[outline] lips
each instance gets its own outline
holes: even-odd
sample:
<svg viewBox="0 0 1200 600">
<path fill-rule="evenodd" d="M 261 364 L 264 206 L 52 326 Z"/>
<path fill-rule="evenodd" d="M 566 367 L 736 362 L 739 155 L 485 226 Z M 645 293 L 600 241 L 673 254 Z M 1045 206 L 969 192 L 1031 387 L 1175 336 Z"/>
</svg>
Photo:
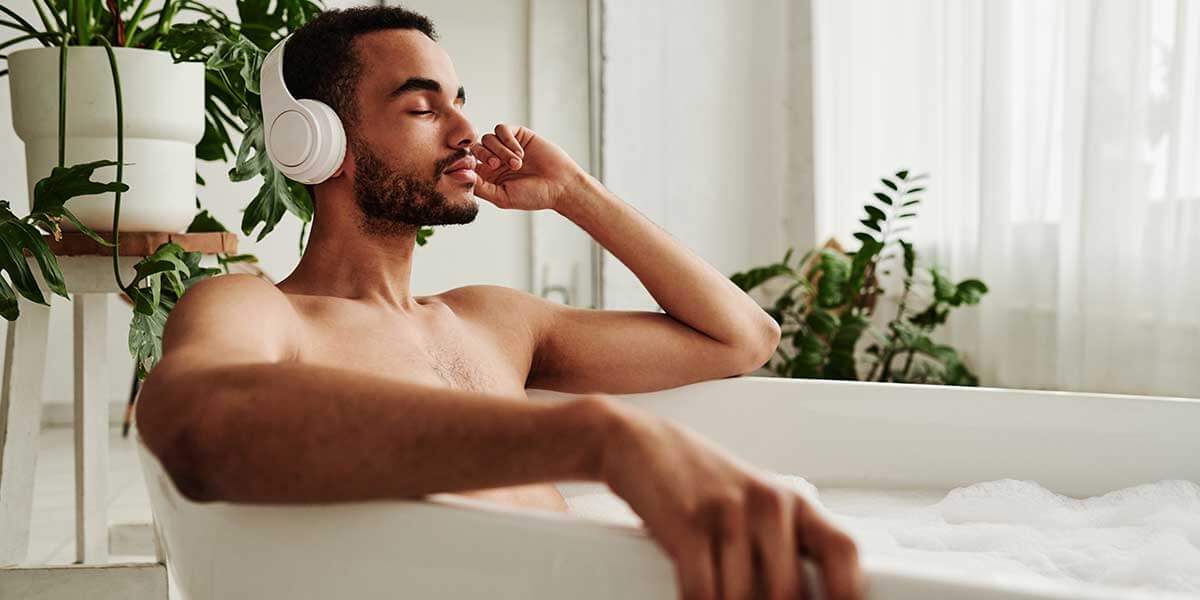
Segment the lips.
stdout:
<svg viewBox="0 0 1200 600">
<path fill-rule="evenodd" d="M 467 156 L 447 166 L 443 173 L 446 178 L 463 184 L 470 185 L 476 182 L 477 175 L 474 169 L 478 165 L 478 161 L 472 155 Z"/>
<path fill-rule="evenodd" d="M 467 156 L 449 165 L 443 172 L 449 174 L 456 172 L 460 172 L 469 170 L 473 172 L 478 164 L 478 160 L 473 155 L 467 155 Z"/>
</svg>

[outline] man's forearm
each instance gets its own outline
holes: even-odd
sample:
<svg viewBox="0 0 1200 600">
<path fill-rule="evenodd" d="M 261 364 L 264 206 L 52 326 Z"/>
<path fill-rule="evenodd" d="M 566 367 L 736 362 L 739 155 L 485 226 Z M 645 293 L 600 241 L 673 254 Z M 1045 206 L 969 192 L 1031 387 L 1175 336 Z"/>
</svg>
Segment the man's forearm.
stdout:
<svg viewBox="0 0 1200 600">
<path fill-rule="evenodd" d="M 419 497 L 427 494 L 565 480 L 596 480 L 600 449 L 608 422 L 603 406 L 583 400 L 554 405 L 517 398 L 442 389 L 330 368 L 284 363 L 217 368 L 171 378 L 161 363 L 145 387 L 138 408 L 138 431 L 167 467 L 185 495 L 197 500 L 219 500 L 256 503 L 327 502 Z"/>
<path fill-rule="evenodd" d="M 718 271 L 632 207 L 614 195 L 592 177 L 584 175 L 575 190 L 556 207 L 558 212 L 580 226 L 633 272 L 668 315 L 716 340 L 732 345 L 773 343 L 779 333 L 774 321 L 745 293 Z"/>
</svg>

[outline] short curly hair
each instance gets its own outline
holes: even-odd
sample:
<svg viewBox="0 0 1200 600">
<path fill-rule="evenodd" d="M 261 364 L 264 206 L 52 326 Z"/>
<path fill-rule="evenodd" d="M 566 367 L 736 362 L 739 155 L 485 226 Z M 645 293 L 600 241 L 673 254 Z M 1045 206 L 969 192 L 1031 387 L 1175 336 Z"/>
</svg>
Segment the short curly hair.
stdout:
<svg viewBox="0 0 1200 600">
<path fill-rule="evenodd" d="M 432 23 L 427 17 L 397 6 L 365 6 L 346 9 L 336 9 L 323 11 L 293 33 L 287 43 L 283 64 L 283 77 L 289 91 L 296 99 L 314 99 L 330 105 L 348 127 L 356 124 L 358 117 L 354 91 L 362 69 L 353 46 L 354 39 L 361 34 L 388 29 L 402 29 L 417 30 L 436 42 L 437 36 Z"/>
</svg>

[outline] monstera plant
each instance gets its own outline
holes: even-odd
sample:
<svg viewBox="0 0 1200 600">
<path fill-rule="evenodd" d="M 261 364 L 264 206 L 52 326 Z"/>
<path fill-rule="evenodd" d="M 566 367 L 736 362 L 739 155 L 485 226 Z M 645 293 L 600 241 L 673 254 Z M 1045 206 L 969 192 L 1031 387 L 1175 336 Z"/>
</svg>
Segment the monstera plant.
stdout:
<svg viewBox="0 0 1200 600">
<path fill-rule="evenodd" d="M 17 63 L 51 51 L 57 66 L 57 161 L 31 179 L 30 213 L 21 217 L 13 213 L 8 202 L 0 200 L 0 268 L 9 278 L 0 277 L 0 315 L 11 321 L 19 316 L 17 293 L 35 303 L 48 304 L 25 256 L 31 256 L 50 292 L 66 297 L 66 286 L 56 258 L 42 237 L 44 233 L 59 237 L 63 221 L 112 251 L 114 279 L 135 306 L 128 342 L 142 377 L 160 358 L 162 329 L 170 309 L 191 283 L 227 270 L 230 263 L 256 260 L 252 255 L 218 256 L 219 268 L 200 267 L 200 255 L 169 242 L 135 265 L 132 281 L 122 281 L 117 254 L 121 229 L 121 194 L 132 192 L 125 178 L 129 145 L 125 129 L 126 101 L 148 99 L 123 97 L 121 67 L 136 57 L 124 49 L 140 49 L 177 63 L 200 64 L 203 78 L 203 132 L 195 146 L 195 159 L 234 162 L 228 176 L 235 182 L 261 177 L 262 184 L 243 212 L 240 232 L 261 242 L 288 213 L 301 220 L 300 250 L 313 212 L 313 202 L 304 186 L 285 178 L 267 158 L 263 136 L 258 80 L 262 60 L 273 46 L 324 8 L 313 0 L 237 0 L 237 18 L 194 0 L 32 0 L 39 21 L 36 25 L 0 3 L 0 31 L 9 30 L 13 35 L 0 39 L 0 76 L 18 73 Z M 102 50 L 107 59 L 104 70 L 111 79 L 116 123 L 110 157 L 67 165 L 67 122 L 84 116 L 68 114 L 68 95 L 86 92 L 87 85 L 68 88 L 68 65 L 74 55 L 77 62 Z M 228 230 L 196 201 L 191 219 L 182 221 L 188 232 L 215 232 Z M 95 203 L 98 194 L 112 194 L 111 208 L 103 209 L 104 222 L 97 221 Z M 187 179 L 189 204 L 196 185 L 205 185 L 191 162 Z M 4 53 L 19 44 L 39 44 L 45 48 Z M 94 181 L 100 171 L 114 173 L 111 181 Z M 422 246 L 432 231 L 424 227 L 417 236 Z M 149 105 L 171 101 L 166 98 L 149 98 Z"/>
<path fill-rule="evenodd" d="M 853 235 L 861 245 L 854 252 L 843 252 L 835 242 L 808 252 L 794 262 L 791 248 L 779 262 L 731 275 L 731 280 L 746 292 L 783 281 L 782 292 L 774 295 L 765 310 L 781 325 L 784 337 L 766 368 L 782 377 L 976 385 L 978 381 L 953 347 L 932 340 L 933 330 L 945 323 L 952 308 L 977 304 L 988 289 L 978 278 L 954 282 L 938 269 L 918 267 L 915 247 L 903 237 L 916 217 L 925 177 L 902 170 L 880 180 L 882 187 L 863 208 L 862 230 Z M 895 281 L 898 274 L 894 316 L 879 324 L 877 320 L 878 298 L 885 294 L 884 281 Z"/>
</svg>

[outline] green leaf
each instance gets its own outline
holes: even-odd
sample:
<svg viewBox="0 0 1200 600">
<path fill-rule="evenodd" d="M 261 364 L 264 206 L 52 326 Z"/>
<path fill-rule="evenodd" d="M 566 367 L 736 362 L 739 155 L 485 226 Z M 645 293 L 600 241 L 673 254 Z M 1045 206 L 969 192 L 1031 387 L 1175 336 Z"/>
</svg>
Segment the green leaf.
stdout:
<svg viewBox="0 0 1200 600">
<path fill-rule="evenodd" d="M 807 316 L 805 320 L 807 324 L 814 333 L 821 335 L 827 335 L 839 327 L 840 321 L 837 315 L 818 309 L 813 309 Z"/>
<path fill-rule="evenodd" d="M 877 221 L 886 221 L 887 217 L 885 213 L 881 210 L 873 206 L 868 205 L 863 207 L 864 209 L 871 219 Z"/>
<path fill-rule="evenodd" d="M 162 359 L 162 337 L 170 308 L 157 303 L 148 315 L 142 312 L 134 312 L 130 325 L 128 336 L 128 346 L 136 364 L 138 377 L 144 379 L 151 369 Z"/>
<path fill-rule="evenodd" d="M 936 301 L 956 304 L 957 287 L 937 269 L 929 269 L 933 280 L 933 285 L 934 297 Z"/>
<path fill-rule="evenodd" d="M 10 211 L 8 201 L 0 201 L 0 245 L 4 246 L 0 254 L 0 271 L 6 272 L 17 292 L 31 301 L 44 305 L 48 304 L 29 265 L 25 253 L 32 255 L 49 289 L 62 297 L 67 297 L 65 282 L 56 258 L 43 239 L 37 228 L 18 218 Z M 17 318 L 19 310 L 14 290 L 6 282 L 0 292 L 0 316 L 10 320 Z"/>
<path fill-rule="evenodd" d="M 820 275 L 817 285 L 816 305 L 827 309 L 839 307 L 847 301 L 845 293 L 845 286 L 849 276 L 850 268 L 849 259 L 841 254 L 828 250 L 822 250 L 817 265 Z"/>
<path fill-rule="evenodd" d="M 888 178 L 883 178 L 880 180 L 882 184 L 894 191 L 898 191 L 897 185 Z M 887 203 L 890 204 L 890 202 Z"/>
<path fill-rule="evenodd" d="M 127 192 L 129 188 L 125 183 L 110 182 L 106 183 L 91 181 L 91 177 L 97 168 L 116 165 L 115 161 L 102 160 L 65 167 L 53 167 L 49 175 L 35 183 L 33 203 L 29 220 L 39 225 L 57 238 L 61 236 L 60 221 L 65 218 L 72 222 L 80 231 L 103 246 L 112 247 L 111 243 L 86 226 L 65 206 L 66 202 L 75 197 L 110 192 Z"/>
<path fill-rule="evenodd" d="M 901 239 L 899 242 L 902 248 L 904 257 L 904 268 L 906 275 L 910 278 L 914 276 L 915 256 L 915 251 L 912 244 Z"/>
<path fill-rule="evenodd" d="M 863 232 L 857 232 L 853 234 L 853 238 L 854 237 L 864 244 L 870 243 L 879 241 L 876 238 L 867 233 Z"/>
<path fill-rule="evenodd" d="M 34 189 L 34 200 L 31 213 L 45 213 L 62 208 L 69 199 L 83 195 L 99 194 L 109 192 L 126 192 L 129 188 L 127 184 L 114 182 L 95 182 L 90 179 L 96 169 L 116 165 L 116 161 L 100 160 L 87 163 L 73 165 L 69 167 L 53 167 L 50 174 L 36 183 Z"/>
<path fill-rule="evenodd" d="M 908 201 L 904 202 L 901 206 L 903 207 L 907 207 L 916 205 L 920 203 L 922 201 L 919 199 L 915 199 Z"/>
<path fill-rule="evenodd" d="M 185 231 L 191 233 L 226 232 L 229 230 L 206 210 L 202 210 L 194 218 Z"/>
<path fill-rule="evenodd" d="M 126 290 L 135 304 L 134 318 L 131 323 L 128 341 L 130 351 L 138 367 L 138 376 L 144 378 L 161 357 L 161 336 L 168 314 L 186 290 L 199 281 L 219 273 L 218 269 L 201 267 L 201 252 L 186 252 L 177 244 L 169 242 L 162 245 L 151 255 L 135 264 L 135 278 Z M 165 279 L 167 286 L 161 285 Z"/>
<path fill-rule="evenodd" d="M 878 241 L 872 240 L 868 242 L 864 241 L 859 251 L 855 253 L 851 263 L 849 275 L 846 282 L 845 296 L 849 299 L 856 296 L 866 283 L 866 270 L 868 266 L 883 249 L 885 245 Z"/>
<path fill-rule="evenodd" d="M 978 304 L 983 296 L 988 290 L 987 286 L 981 281 L 977 279 L 968 279 L 958 283 L 955 295 L 957 302 L 954 304 L 964 304 L 971 305 Z"/>
<path fill-rule="evenodd" d="M 736 273 L 730 276 L 731 281 L 743 291 L 748 292 L 754 289 L 773 278 L 782 275 L 795 273 L 784 264 L 778 263 L 767 266 L 754 268 L 748 271 Z"/>
<path fill-rule="evenodd" d="M 434 234 L 434 230 L 430 227 L 422 227 L 418 229 L 416 237 L 416 242 L 418 246 L 425 246 L 429 238 Z"/>
<path fill-rule="evenodd" d="M 901 320 L 896 320 L 891 323 L 889 328 L 892 333 L 905 348 L 910 347 L 922 336 L 915 328 Z"/>
<path fill-rule="evenodd" d="M 898 215 L 897 219 L 903 219 L 915 217 L 917 216 L 917 214 L 912 212 L 908 212 L 910 213 L 905 213 Z"/>
<path fill-rule="evenodd" d="M 927 189 L 924 187 L 916 187 L 907 191 L 906 194 L 914 194 L 925 191 Z"/>
<path fill-rule="evenodd" d="M 908 171 L 906 170 L 901 170 L 903 171 L 898 171 L 895 175 L 898 179 L 902 180 L 906 180 L 908 175 Z"/>
<path fill-rule="evenodd" d="M 925 310 L 911 318 L 910 322 L 919 327 L 929 330 L 945 322 L 948 316 L 949 310 L 940 303 L 934 302 L 928 306 Z"/>
<path fill-rule="evenodd" d="M 794 296 L 788 292 L 780 295 L 775 302 L 774 309 L 782 313 L 790 309 L 794 306 L 796 301 Z"/>
<path fill-rule="evenodd" d="M 887 194 L 880 192 L 875 192 L 874 197 L 884 204 L 889 206 L 893 205 L 893 201 Z M 880 219 L 884 219 L 886 217 L 879 217 Z"/>
<path fill-rule="evenodd" d="M 242 231 L 245 235 L 252 235 L 255 228 L 262 223 L 256 240 L 260 241 L 274 229 L 285 212 L 291 212 L 305 222 L 312 221 L 312 202 L 302 184 L 293 183 L 272 167 L 265 169 L 263 183 L 255 197 L 247 207 L 241 223 Z"/>
<path fill-rule="evenodd" d="M 783 321 L 783 315 L 781 311 L 776 310 L 772 308 L 768 308 L 764 310 L 773 318 L 777 324 L 782 325 Z"/>
<path fill-rule="evenodd" d="M 13 290 L 4 279 L 0 276 L 0 315 L 7 320 L 12 321 L 16 320 L 19 316 L 19 304 L 16 296 Z"/>
<path fill-rule="evenodd" d="M 828 348 L 817 336 L 805 335 L 802 331 L 796 333 L 791 340 L 797 352 L 789 367 L 788 376 L 795 378 L 814 378 L 819 377 L 828 353 Z"/>
<path fill-rule="evenodd" d="M 867 327 L 867 321 L 856 315 L 848 314 L 843 316 L 841 325 L 831 341 L 829 359 L 824 372 L 825 377 L 830 379 L 853 380 L 858 380 L 854 349 Z"/>
<path fill-rule="evenodd" d="M 978 378 L 968 370 L 956 350 L 950 346 L 933 343 L 930 339 L 921 335 L 912 345 L 913 349 L 933 359 L 943 367 L 940 379 L 946 384 L 972 386 L 978 385 Z"/>
<path fill-rule="evenodd" d="M 256 255 L 250 254 L 237 254 L 239 255 L 218 256 L 218 262 L 221 264 L 246 263 L 257 263 L 258 259 Z"/>
<path fill-rule="evenodd" d="M 882 233 L 882 229 L 876 221 L 868 219 L 859 220 L 863 225 L 872 230 Z"/>
</svg>

